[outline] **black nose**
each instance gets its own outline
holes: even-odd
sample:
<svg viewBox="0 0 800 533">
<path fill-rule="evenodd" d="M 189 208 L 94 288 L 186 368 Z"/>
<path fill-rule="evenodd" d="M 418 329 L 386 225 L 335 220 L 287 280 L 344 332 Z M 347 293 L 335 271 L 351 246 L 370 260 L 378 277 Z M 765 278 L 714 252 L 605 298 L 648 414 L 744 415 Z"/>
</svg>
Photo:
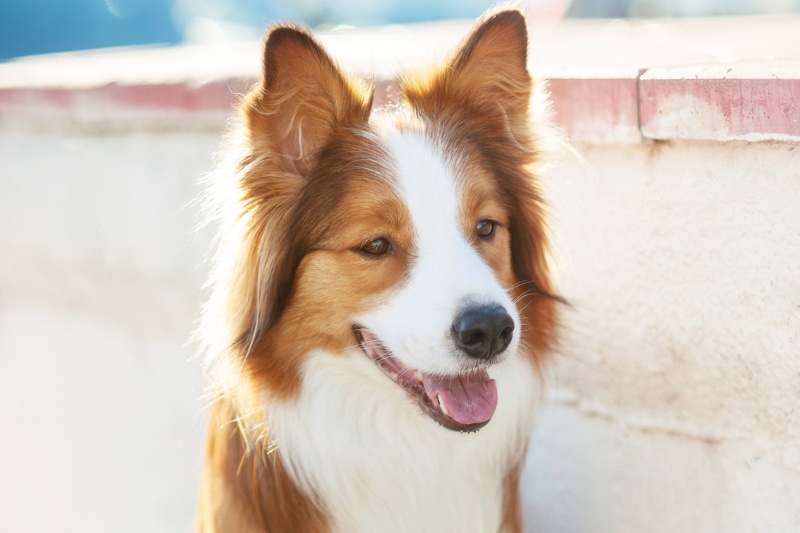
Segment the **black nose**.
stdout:
<svg viewBox="0 0 800 533">
<path fill-rule="evenodd" d="M 456 345 L 468 355 L 480 359 L 489 359 L 507 348 L 513 336 L 514 324 L 512 319 L 502 306 L 495 304 L 486 306 L 472 306 L 464 310 L 456 318 L 452 326 L 452 335 Z"/>
</svg>

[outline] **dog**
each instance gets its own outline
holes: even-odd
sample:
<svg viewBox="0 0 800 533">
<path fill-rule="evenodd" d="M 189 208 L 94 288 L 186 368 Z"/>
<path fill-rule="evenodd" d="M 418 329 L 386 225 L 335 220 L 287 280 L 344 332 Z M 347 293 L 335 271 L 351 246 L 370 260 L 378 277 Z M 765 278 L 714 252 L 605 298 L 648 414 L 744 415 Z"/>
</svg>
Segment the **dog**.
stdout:
<svg viewBox="0 0 800 533">
<path fill-rule="evenodd" d="M 532 106 L 533 82 L 527 68 L 527 25 L 521 12 L 506 9 L 485 15 L 449 60 L 438 69 L 396 80 L 397 101 L 375 106 L 373 86 L 345 76 L 308 30 L 288 25 L 275 26 L 266 34 L 262 79 L 241 101 L 240 118 L 218 172 L 210 180 L 210 215 L 221 227 L 199 330 L 213 391 L 199 514 L 200 532 L 470 532 L 521 531 L 520 475 L 541 389 L 541 368 L 556 338 L 558 301 L 551 277 L 545 207 L 535 169 L 543 153 Z"/>
</svg>

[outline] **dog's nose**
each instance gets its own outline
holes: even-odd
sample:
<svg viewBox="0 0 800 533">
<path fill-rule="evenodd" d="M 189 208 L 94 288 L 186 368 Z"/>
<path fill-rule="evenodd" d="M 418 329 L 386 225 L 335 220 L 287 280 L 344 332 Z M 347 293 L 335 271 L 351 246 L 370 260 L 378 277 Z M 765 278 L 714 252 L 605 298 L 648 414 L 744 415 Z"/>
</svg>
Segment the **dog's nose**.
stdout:
<svg viewBox="0 0 800 533">
<path fill-rule="evenodd" d="M 468 355 L 480 359 L 489 359 L 507 348 L 513 336 L 514 324 L 513 320 L 501 305 L 493 304 L 494 305 L 472 306 L 462 311 L 456 318 L 452 326 L 452 335 L 456 345 Z"/>
</svg>

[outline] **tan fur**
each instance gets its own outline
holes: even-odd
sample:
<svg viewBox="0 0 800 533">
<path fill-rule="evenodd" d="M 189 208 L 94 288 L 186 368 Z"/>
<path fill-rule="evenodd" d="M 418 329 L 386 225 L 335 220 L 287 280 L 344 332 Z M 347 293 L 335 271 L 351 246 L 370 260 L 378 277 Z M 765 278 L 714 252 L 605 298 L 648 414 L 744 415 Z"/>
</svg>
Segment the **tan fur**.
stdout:
<svg viewBox="0 0 800 533">
<path fill-rule="evenodd" d="M 267 531 L 274 532 L 287 532 L 302 531 L 312 533 L 322 533 L 328 531 L 323 512 L 293 484 L 276 454 L 258 444 L 249 446 L 235 419 L 236 415 L 230 402 L 222 400 L 215 404 L 209 421 L 211 429 L 206 449 L 206 469 L 200 500 L 199 530 L 204 533 L 221 532 L 254 533 Z"/>
</svg>

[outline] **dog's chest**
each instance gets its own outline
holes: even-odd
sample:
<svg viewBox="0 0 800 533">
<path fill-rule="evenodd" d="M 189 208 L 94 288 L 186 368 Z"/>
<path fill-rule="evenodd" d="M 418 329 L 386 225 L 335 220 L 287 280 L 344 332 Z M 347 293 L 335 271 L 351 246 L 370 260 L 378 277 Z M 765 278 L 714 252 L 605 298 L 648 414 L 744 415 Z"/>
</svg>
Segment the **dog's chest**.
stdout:
<svg viewBox="0 0 800 533">
<path fill-rule="evenodd" d="M 532 368 L 522 357 L 511 357 L 494 371 L 493 376 L 497 382 L 500 400 L 493 420 L 477 433 L 467 434 L 444 429 L 427 418 L 405 392 L 376 371 L 375 366 L 358 352 L 345 356 L 320 353 L 306 363 L 303 391 L 296 402 L 269 408 L 270 427 L 282 459 L 297 483 L 308 492 L 316 495 L 331 515 L 332 524 L 337 531 L 447 531 L 476 532 L 498 531 L 501 523 L 506 476 L 521 459 L 531 425 L 538 392 Z"/>
</svg>

